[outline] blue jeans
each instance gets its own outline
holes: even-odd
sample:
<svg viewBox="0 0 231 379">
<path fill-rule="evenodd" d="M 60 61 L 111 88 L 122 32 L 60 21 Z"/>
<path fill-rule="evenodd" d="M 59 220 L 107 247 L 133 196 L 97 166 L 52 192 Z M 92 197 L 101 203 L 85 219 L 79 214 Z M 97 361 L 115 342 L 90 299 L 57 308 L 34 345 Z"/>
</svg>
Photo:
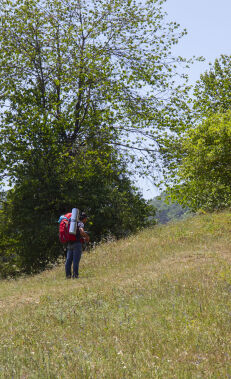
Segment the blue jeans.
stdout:
<svg viewBox="0 0 231 379">
<path fill-rule="evenodd" d="M 65 266 L 66 277 L 71 277 L 71 271 L 72 261 L 73 263 L 73 277 L 78 277 L 79 273 L 79 263 L 81 258 L 82 250 L 82 246 L 81 242 L 75 242 L 71 243 L 68 243 L 67 250 L 67 256 Z"/>
</svg>

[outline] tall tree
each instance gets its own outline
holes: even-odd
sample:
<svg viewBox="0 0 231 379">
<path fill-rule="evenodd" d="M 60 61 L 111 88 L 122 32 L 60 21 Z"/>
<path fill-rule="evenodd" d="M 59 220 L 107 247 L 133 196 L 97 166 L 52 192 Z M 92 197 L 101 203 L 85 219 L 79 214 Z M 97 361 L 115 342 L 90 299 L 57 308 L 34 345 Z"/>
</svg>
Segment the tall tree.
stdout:
<svg viewBox="0 0 231 379">
<path fill-rule="evenodd" d="M 110 140 L 105 142 L 120 148 L 120 152 L 134 163 L 135 157 L 134 152 L 140 152 L 136 169 L 149 169 L 158 148 L 158 130 L 171 129 L 171 120 L 177 117 L 175 112 L 179 95 L 174 82 L 181 59 L 172 57 L 171 48 L 185 32 L 180 32 L 177 23 L 166 23 L 162 7 L 163 0 L 149 0 L 142 2 L 135 0 L 90 0 L 69 0 L 63 1 L 53 0 L 11 1 L 1 0 L 0 51 L 0 97 L 3 110 L 1 114 L 1 147 L 6 173 L 14 182 L 19 175 L 17 172 L 43 139 L 49 134 L 53 144 L 65 146 L 68 151 L 72 150 L 77 151 L 80 146 L 84 145 L 91 125 L 91 130 L 100 127 L 92 123 L 92 115 L 96 110 L 100 115 L 100 126 L 110 130 Z M 33 141 L 34 135 L 38 135 L 38 141 Z M 172 113 L 172 119 L 168 116 Z"/>
<path fill-rule="evenodd" d="M 139 194 L 135 193 L 127 176 L 128 170 L 138 173 L 153 172 L 153 166 L 159 156 L 158 150 L 166 131 L 175 130 L 181 93 L 175 82 L 177 74 L 177 67 L 183 63 L 182 59 L 172 55 L 171 48 L 185 34 L 176 23 L 167 22 L 162 8 L 163 0 L 0 0 L 0 72 L 1 76 L 0 89 L 1 120 L 0 139 L 1 158 L 0 163 L 2 176 L 14 187 L 9 193 L 6 211 L 10 216 L 8 232 L 16 234 L 18 251 L 27 266 L 31 264 L 29 252 L 31 245 L 36 252 L 36 262 L 42 265 L 57 255 L 55 229 L 50 228 L 58 213 L 76 201 L 81 204 L 95 210 L 94 219 L 99 219 L 100 211 L 95 209 L 105 209 L 103 214 L 117 203 L 116 210 L 123 204 L 124 213 L 118 210 L 117 215 L 128 215 L 120 232 L 118 219 L 114 230 L 117 235 L 133 230 L 134 215 L 139 216 L 134 225 L 144 225 L 147 209 Z M 103 232 L 113 229 L 111 218 Z M 98 192 L 96 202 L 94 196 L 96 187 Z M 116 220 L 115 213 L 111 212 L 112 219 Z M 42 242 L 47 234 L 46 244 Z"/>
</svg>

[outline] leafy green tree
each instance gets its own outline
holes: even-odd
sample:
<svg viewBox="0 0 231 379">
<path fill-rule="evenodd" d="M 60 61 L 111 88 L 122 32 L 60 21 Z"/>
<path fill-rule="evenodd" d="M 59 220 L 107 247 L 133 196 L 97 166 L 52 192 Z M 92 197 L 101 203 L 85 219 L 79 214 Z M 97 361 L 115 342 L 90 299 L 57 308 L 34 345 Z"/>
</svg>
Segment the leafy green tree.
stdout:
<svg viewBox="0 0 231 379">
<path fill-rule="evenodd" d="M 230 201 L 230 177 L 229 173 L 230 147 L 230 123 L 229 123 L 231 104 L 231 56 L 226 55 L 222 55 L 212 64 L 210 64 L 210 69 L 201 75 L 194 88 L 194 95 L 190 102 L 194 107 L 188 109 L 189 122 L 182 126 L 181 132 L 171 137 L 168 142 L 169 145 L 163 147 L 163 153 L 165 157 L 166 169 L 166 175 L 169 185 L 170 192 L 176 196 L 177 200 L 185 205 L 189 205 L 194 210 L 201 209 L 219 209 L 229 205 Z M 171 191 L 171 186 L 175 187 Z"/>
<path fill-rule="evenodd" d="M 177 179 L 178 185 L 176 185 L 172 191 L 175 197 L 181 204 L 188 205 L 191 209 L 195 211 L 199 209 L 210 210 L 222 209 L 231 205 L 231 110 L 227 112 L 211 116 L 195 127 L 189 130 L 186 135 L 182 139 L 181 144 L 184 157 L 178 171 L 178 175 Z"/>
<path fill-rule="evenodd" d="M 0 0 L 0 72 L 1 76 L 0 89 L 1 120 L 0 141 L 1 156 L 0 161 L 1 175 L 12 187 L 8 194 L 5 211 L 8 215 L 7 233 L 16 239 L 17 253 L 27 270 L 34 261 L 34 266 L 42 266 L 57 257 L 58 249 L 54 243 L 55 237 L 54 221 L 60 213 L 77 203 L 94 210 L 95 225 L 99 225 L 100 208 L 109 209 L 117 202 L 116 215 L 110 210 L 112 217 L 102 228 L 104 234 L 112 228 L 117 236 L 133 229 L 133 225 L 143 225 L 147 209 L 139 194 L 133 192 L 132 183 L 127 179 L 128 172 L 125 167 L 134 164 L 136 172 L 146 173 L 152 171 L 165 132 L 176 127 L 177 112 L 181 99 L 181 94 L 175 83 L 177 68 L 184 60 L 172 56 L 171 48 L 186 33 L 179 31 L 178 24 L 165 22 L 162 0 L 147 0 L 141 3 L 137 0 L 64 0 Z M 118 217 L 123 218 L 123 228 L 119 229 Z M 139 215 L 140 219 L 133 223 L 134 215 Z"/>
<path fill-rule="evenodd" d="M 3 202 L 3 212 L 5 216 L 2 220 L 1 229 L 4 242 L 1 249 L 3 260 L 2 275 L 11 274 L 19 270 L 29 272 L 44 268 L 50 263 L 54 262 L 61 253 L 61 246 L 58 240 L 58 229 L 57 220 L 60 215 L 71 210 L 73 206 L 77 206 L 89 213 L 90 217 L 90 232 L 92 241 L 98 241 L 110 234 L 118 238 L 129 234 L 146 225 L 150 210 L 147 204 L 138 193 L 127 176 L 125 167 L 115 150 L 109 145 L 102 143 L 101 138 L 105 141 L 107 131 L 99 127 L 97 131 L 97 138 L 93 135 L 93 131 L 89 132 L 89 138 L 86 133 L 86 143 L 78 149 L 78 155 L 72 152 L 66 155 L 59 150 L 62 146 L 56 145 L 50 149 L 55 134 L 45 136 L 45 129 L 41 140 L 36 132 L 33 136 L 38 144 L 38 148 L 34 150 L 32 155 L 27 149 L 24 153 L 29 159 L 20 168 L 21 174 L 17 181 L 7 195 L 7 201 Z"/>
<path fill-rule="evenodd" d="M 200 76 L 200 79 L 197 83 L 194 90 L 194 110 L 199 118 L 211 116 L 212 114 L 221 113 L 225 112 L 231 109 L 231 55 L 221 55 L 221 57 L 215 60 L 214 64 L 210 64 L 210 69 Z"/>
<path fill-rule="evenodd" d="M 32 155 L 35 148 L 39 149 L 40 140 L 49 134 L 50 142 L 49 147 L 64 145 L 67 151 L 73 150 L 78 153 L 79 147 L 85 144 L 87 135 L 99 127 L 92 122 L 92 116 L 96 110 L 100 116 L 100 128 L 110 130 L 110 143 L 120 148 L 120 153 L 131 162 L 136 162 L 136 171 L 150 170 L 150 164 L 156 156 L 159 132 L 171 128 L 171 116 L 176 118 L 176 106 L 180 96 L 175 84 L 176 71 L 181 59 L 171 56 L 171 48 L 185 32 L 180 32 L 177 23 L 166 23 L 162 7 L 163 0 L 148 0 L 141 3 L 136 0 L 101 0 L 70 0 L 64 1 L 52 0 L 12 1 L 0 0 L 1 23 L 0 28 L 0 98 L 3 109 L 1 116 L 1 148 L 7 175 L 14 183 L 20 175 L 21 166 L 28 161 L 28 152 Z M 135 152 L 141 152 L 137 161 Z"/>
</svg>

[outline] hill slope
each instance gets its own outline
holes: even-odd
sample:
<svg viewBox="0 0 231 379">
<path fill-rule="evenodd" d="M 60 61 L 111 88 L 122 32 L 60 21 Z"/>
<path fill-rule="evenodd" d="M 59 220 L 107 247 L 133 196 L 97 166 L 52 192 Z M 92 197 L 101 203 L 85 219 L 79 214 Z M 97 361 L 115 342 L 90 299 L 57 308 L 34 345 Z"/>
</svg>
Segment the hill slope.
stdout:
<svg viewBox="0 0 231 379">
<path fill-rule="evenodd" d="M 197 378 L 221 378 L 231 376 L 231 275 L 230 270 L 231 254 L 231 212 L 227 212 L 201 216 L 165 226 L 158 226 L 123 241 L 102 245 L 90 254 L 84 254 L 81 263 L 81 278 L 77 280 L 64 280 L 64 265 L 36 276 L 0 282 L 1 336 L 1 357 L 0 378 Z"/>
</svg>

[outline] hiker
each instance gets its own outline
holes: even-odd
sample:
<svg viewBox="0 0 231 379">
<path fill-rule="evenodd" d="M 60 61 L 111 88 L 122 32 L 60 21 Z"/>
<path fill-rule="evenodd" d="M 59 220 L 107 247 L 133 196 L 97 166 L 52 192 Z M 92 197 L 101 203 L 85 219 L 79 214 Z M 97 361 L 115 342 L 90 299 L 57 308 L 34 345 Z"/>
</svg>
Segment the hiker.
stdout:
<svg viewBox="0 0 231 379">
<path fill-rule="evenodd" d="M 80 220 L 77 224 L 76 241 L 69 241 L 67 245 L 67 254 L 65 266 L 66 278 L 71 278 L 71 267 L 73 262 L 73 278 L 78 278 L 79 274 L 79 263 L 81 258 L 82 250 L 82 242 L 89 242 L 89 238 L 88 234 L 84 231 L 84 224 L 86 223 L 87 219 L 87 215 L 83 212 L 80 217 Z"/>
</svg>

